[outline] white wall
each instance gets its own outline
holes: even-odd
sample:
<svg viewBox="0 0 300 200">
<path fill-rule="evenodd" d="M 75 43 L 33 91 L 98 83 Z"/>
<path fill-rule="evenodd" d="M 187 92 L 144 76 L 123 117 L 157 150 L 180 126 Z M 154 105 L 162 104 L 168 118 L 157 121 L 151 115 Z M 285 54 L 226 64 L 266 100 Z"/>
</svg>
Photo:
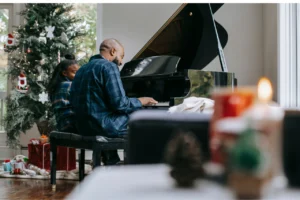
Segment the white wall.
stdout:
<svg viewBox="0 0 300 200">
<path fill-rule="evenodd" d="M 137 53 L 168 19 L 181 4 L 103 4 L 103 14 L 102 27 L 103 39 L 108 38 L 115 38 L 119 40 L 123 44 L 125 48 L 125 52 L 124 63 L 132 59 L 135 54 Z"/>
<path fill-rule="evenodd" d="M 263 74 L 263 8 L 263 4 L 224 4 L 215 14 L 215 20 L 221 24 L 228 32 L 228 42 L 224 49 L 224 52 L 229 72 L 234 72 L 238 80 L 238 85 L 256 85 L 258 80 Z M 221 67 L 220 66 L 219 58 L 217 57 L 211 62 L 205 70 L 214 71 L 220 71 Z"/>
<path fill-rule="evenodd" d="M 278 4 L 264 4 L 263 9 L 263 16 L 264 38 L 263 37 L 264 44 L 264 75 L 268 77 L 271 81 L 273 85 L 274 90 L 274 94 L 273 97 L 274 101 L 277 101 L 278 89 L 278 58 L 277 54 L 278 48 L 278 44 L 277 39 L 278 35 L 277 16 L 277 8 Z"/>
<path fill-rule="evenodd" d="M 229 35 L 229 39 L 224 51 L 229 71 L 236 73 L 238 79 L 239 85 L 243 85 L 256 84 L 258 80 L 263 74 L 263 44 L 263 4 L 225 4 L 215 13 L 215 18 L 227 31 Z M 132 59 L 132 58 L 174 12 L 181 4 L 103 4 L 103 19 L 102 23 L 103 39 L 111 37 L 119 39 L 125 45 L 125 56 L 124 63 Z M 220 71 L 221 69 L 218 57 L 203 70 L 216 71 Z"/>
</svg>

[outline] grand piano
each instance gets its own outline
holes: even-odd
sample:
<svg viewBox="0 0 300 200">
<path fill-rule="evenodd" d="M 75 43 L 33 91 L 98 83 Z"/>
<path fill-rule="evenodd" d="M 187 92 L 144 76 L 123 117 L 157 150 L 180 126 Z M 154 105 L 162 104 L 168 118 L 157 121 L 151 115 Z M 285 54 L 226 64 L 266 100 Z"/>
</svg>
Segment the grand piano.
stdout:
<svg viewBox="0 0 300 200">
<path fill-rule="evenodd" d="M 209 97 L 211 89 L 218 86 L 234 87 L 237 82 L 234 73 L 228 72 L 223 51 L 228 39 L 228 35 L 225 29 L 219 23 L 214 20 L 213 14 L 221 8 L 223 4 L 183 4 L 177 10 L 133 58 L 133 59 L 125 64 L 120 73 L 125 92 L 130 97 L 152 97 L 160 103 L 151 107 L 168 107 L 182 103 L 184 99 L 191 96 L 200 97 Z M 221 71 L 202 71 L 217 55 L 220 60 Z"/>
</svg>

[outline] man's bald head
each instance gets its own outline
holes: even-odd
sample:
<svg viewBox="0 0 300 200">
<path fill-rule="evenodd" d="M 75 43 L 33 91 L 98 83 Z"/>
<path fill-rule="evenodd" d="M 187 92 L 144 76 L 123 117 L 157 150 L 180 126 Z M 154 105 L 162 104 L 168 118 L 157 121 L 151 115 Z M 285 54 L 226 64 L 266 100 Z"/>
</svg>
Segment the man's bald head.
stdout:
<svg viewBox="0 0 300 200">
<path fill-rule="evenodd" d="M 111 49 L 112 48 L 123 48 L 123 46 L 118 40 L 111 38 L 109 39 L 105 39 L 100 45 L 100 49 L 99 47 L 100 52 L 102 51 L 106 51 Z"/>
<path fill-rule="evenodd" d="M 111 38 L 109 39 L 105 39 L 100 45 L 99 50 L 101 55 L 106 59 L 112 62 L 113 62 L 119 66 L 122 65 L 122 61 L 124 57 L 124 50 L 123 46 L 118 40 Z"/>
</svg>

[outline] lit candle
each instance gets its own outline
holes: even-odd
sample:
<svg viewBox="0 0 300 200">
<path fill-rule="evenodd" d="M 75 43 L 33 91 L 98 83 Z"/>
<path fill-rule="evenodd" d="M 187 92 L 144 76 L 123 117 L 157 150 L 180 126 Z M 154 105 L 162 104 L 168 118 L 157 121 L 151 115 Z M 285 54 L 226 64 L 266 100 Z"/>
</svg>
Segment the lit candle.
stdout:
<svg viewBox="0 0 300 200">
<path fill-rule="evenodd" d="M 272 164 L 272 170 L 274 175 L 282 174 L 282 162 L 281 155 L 282 149 L 281 140 L 282 126 L 282 122 L 284 115 L 284 109 L 277 106 L 270 106 L 273 93 L 272 85 L 269 79 L 264 77 L 259 80 L 257 89 L 258 98 L 258 102 L 251 108 L 246 112 L 244 116 L 250 120 L 251 120 L 251 124 L 254 128 L 258 130 L 267 136 L 270 147 L 271 160 Z"/>
<path fill-rule="evenodd" d="M 259 101 L 260 101 L 264 103 L 269 103 L 271 101 L 273 94 L 272 85 L 269 79 L 268 79 L 264 77 L 260 79 L 258 83 L 258 97 Z"/>
</svg>

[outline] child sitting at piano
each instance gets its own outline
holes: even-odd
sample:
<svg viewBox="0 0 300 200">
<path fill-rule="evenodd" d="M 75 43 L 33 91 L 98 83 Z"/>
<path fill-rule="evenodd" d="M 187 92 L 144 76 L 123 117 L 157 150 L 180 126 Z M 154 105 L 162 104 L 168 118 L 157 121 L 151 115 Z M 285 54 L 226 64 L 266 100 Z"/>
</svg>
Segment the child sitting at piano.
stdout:
<svg viewBox="0 0 300 200">
<path fill-rule="evenodd" d="M 79 68 L 79 66 L 76 60 L 74 55 L 66 54 L 65 59 L 58 64 L 55 69 L 49 84 L 48 87 L 48 91 L 52 105 L 57 124 L 56 128 L 59 131 L 65 132 L 69 132 L 73 133 L 77 131 L 75 127 L 74 116 L 75 116 L 74 112 L 70 103 L 70 91 L 73 78 L 74 79 L 75 75 Z"/>
</svg>

